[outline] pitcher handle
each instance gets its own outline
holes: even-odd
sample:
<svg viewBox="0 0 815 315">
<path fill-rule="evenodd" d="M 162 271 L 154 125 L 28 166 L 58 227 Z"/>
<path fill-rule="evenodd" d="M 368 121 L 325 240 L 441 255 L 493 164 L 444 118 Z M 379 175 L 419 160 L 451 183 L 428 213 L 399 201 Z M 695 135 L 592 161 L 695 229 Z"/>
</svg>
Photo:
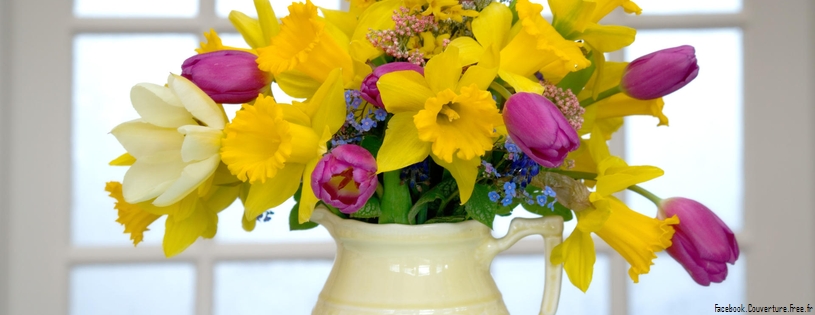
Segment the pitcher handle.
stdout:
<svg viewBox="0 0 815 315">
<path fill-rule="evenodd" d="M 562 264 L 555 265 L 551 263 L 551 255 L 553 248 L 563 242 L 563 218 L 559 216 L 546 216 L 546 217 L 530 219 L 528 218 L 516 218 L 512 220 L 507 234 L 503 237 L 499 239 L 493 239 L 482 247 L 484 255 L 482 257 L 487 262 L 486 266 L 488 266 L 494 256 L 510 247 L 519 240 L 529 235 L 538 234 L 543 236 L 545 247 L 545 279 L 543 295 L 541 304 L 540 315 L 553 315 L 556 313 L 560 295 L 563 268 Z"/>
</svg>

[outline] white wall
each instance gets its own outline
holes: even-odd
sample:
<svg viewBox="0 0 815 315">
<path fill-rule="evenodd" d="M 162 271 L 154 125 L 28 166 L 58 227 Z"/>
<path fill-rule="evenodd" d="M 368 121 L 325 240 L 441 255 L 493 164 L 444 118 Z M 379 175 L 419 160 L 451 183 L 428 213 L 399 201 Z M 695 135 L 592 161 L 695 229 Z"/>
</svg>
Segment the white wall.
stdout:
<svg viewBox="0 0 815 315">
<path fill-rule="evenodd" d="M 7 190 L 7 161 L 8 147 L 6 123 L 7 112 L 8 102 L 7 104 L 8 94 L 5 89 L 8 83 L 7 77 L 8 39 L 7 34 L 9 30 L 7 1 L 0 1 L 0 43 L 4 43 L 0 47 L 0 314 L 8 314 L 8 304 L 7 300 L 8 294 L 8 261 L 9 257 L 8 248 L 8 200 L 6 192 Z"/>
<path fill-rule="evenodd" d="M 775 60 L 769 63 L 754 63 L 762 66 L 745 69 L 745 101 L 744 116 L 745 126 L 762 126 L 745 128 L 745 211 L 750 237 L 757 238 L 754 247 L 750 248 L 748 270 L 760 270 L 773 272 L 747 272 L 747 303 L 762 305 L 806 304 L 815 301 L 815 234 L 815 145 L 815 127 L 813 123 L 815 116 L 815 58 L 812 53 L 815 46 L 815 26 L 812 21 L 815 11 L 815 4 L 809 0 L 786 0 L 781 2 L 760 0 L 745 0 L 745 10 L 749 10 L 750 27 L 745 29 L 745 62 L 749 64 L 754 60 Z"/>
</svg>

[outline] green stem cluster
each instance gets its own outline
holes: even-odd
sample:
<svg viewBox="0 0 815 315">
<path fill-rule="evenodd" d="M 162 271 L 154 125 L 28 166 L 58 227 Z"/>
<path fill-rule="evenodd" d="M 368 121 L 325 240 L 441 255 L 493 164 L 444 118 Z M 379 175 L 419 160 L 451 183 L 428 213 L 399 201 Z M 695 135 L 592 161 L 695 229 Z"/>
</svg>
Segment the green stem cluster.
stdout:
<svg viewBox="0 0 815 315">
<path fill-rule="evenodd" d="M 597 98 L 591 98 L 584 100 L 579 101 L 581 107 L 587 107 L 591 105 L 596 102 L 600 101 L 607 98 L 619 93 L 622 91 L 619 85 L 599 93 Z"/>
</svg>

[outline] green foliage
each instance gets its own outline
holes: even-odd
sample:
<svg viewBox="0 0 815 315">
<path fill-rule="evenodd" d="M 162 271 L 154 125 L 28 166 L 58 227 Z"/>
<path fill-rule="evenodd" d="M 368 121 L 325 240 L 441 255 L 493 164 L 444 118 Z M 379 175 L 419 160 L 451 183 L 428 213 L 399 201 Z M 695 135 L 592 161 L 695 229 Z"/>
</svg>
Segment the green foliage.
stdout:
<svg viewBox="0 0 815 315">
<path fill-rule="evenodd" d="M 401 169 L 383 173 L 383 180 L 384 192 L 381 203 L 388 206 L 381 209 L 381 214 L 379 221 L 380 224 L 389 223 L 410 224 L 408 218 L 408 214 L 412 206 L 412 202 L 408 185 L 401 183 L 400 175 Z"/>
<path fill-rule="evenodd" d="M 289 223 L 290 231 L 301 230 L 306 230 L 314 228 L 318 226 L 318 224 L 313 222 L 307 222 L 300 224 L 299 221 L 299 208 L 300 202 L 299 204 L 299 200 L 293 207 L 290 212 L 289 219 Z M 299 195 L 298 197 L 297 199 L 299 199 Z"/>
<path fill-rule="evenodd" d="M 465 205 L 465 209 L 468 215 L 474 219 L 484 224 L 492 230 L 492 227 L 496 212 L 498 208 L 498 204 L 490 200 L 488 195 L 491 189 L 487 186 L 482 184 L 476 184 L 473 191 L 472 195 Z"/>
<path fill-rule="evenodd" d="M 592 76 L 595 70 L 596 66 L 593 61 L 590 66 L 581 70 L 567 74 L 557 85 L 558 87 L 571 90 L 575 95 L 579 94 L 588 82 Z M 594 52 L 589 54 L 588 58 L 591 58 Z"/>
<path fill-rule="evenodd" d="M 462 222 L 466 220 L 466 215 L 458 215 L 454 216 L 450 216 L 436 217 L 426 221 L 425 224 L 440 223 L 453 223 Z"/>
<path fill-rule="evenodd" d="M 364 148 L 370 152 L 372 156 L 376 157 L 380 148 L 381 148 L 383 142 L 383 138 L 379 136 L 375 135 L 367 135 L 363 137 L 360 146 Z"/>
<path fill-rule="evenodd" d="M 411 209 L 408 215 L 408 220 L 410 224 L 416 224 L 416 217 L 423 209 L 426 210 L 429 203 L 433 202 L 436 200 L 441 200 L 442 202 L 439 209 L 443 210 L 447 203 L 448 203 L 458 195 L 457 186 L 455 180 L 449 177 L 448 179 L 444 180 L 438 184 L 432 189 L 422 195 L 416 202 Z"/>
<path fill-rule="evenodd" d="M 372 195 L 366 203 L 360 210 L 356 212 L 351 214 L 351 218 L 357 218 L 364 219 L 380 217 L 382 214 L 381 208 L 381 204 L 379 199 L 376 195 Z"/>
<path fill-rule="evenodd" d="M 564 221 L 569 221 L 573 218 L 572 211 L 564 206 L 558 202 L 555 202 L 554 206 L 554 210 L 550 209 L 547 207 L 538 205 L 537 203 L 532 204 L 522 203 L 522 207 L 529 212 L 544 216 L 558 215 L 564 218 Z"/>
</svg>

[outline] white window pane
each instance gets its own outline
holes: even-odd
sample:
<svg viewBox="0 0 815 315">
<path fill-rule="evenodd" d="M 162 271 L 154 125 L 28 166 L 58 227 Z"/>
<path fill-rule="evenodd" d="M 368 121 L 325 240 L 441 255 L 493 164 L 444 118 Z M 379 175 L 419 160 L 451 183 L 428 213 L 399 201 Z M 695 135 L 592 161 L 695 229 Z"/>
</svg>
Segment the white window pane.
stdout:
<svg viewBox="0 0 815 315">
<path fill-rule="evenodd" d="M 232 262 L 220 263 L 215 266 L 214 301 L 214 315 L 246 315 L 255 314 L 259 315 L 278 314 L 310 314 L 317 301 L 318 296 L 331 270 L 332 262 L 327 260 L 305 261 L 289 261 L 259 262 Z"/>
<path fill-rule="evenodd" d="M 80 246 L 113 245 L 127 246 L 130 242 L 128 236 L 122 234 L 124 227 L 115 222 L 118 213 L 113 209 L 114 201 L 103 189 L 106 181 L 122 181 L 126 168 L 108 166 L 108 162 L 126 152 L 109 132 L 118 124 L 139 117 L 131 105 L 129 95 L 132 86 L 141 82 L 164 84 L 169 73 L 180 73 L 180 66 L 185 59 L 193 55 L 198 42 L 197 36 L 188 34 L 82 34 L 75 37 L 73 51 L 74 57 L 72 137 L 72 223 L 71 230 L 72 244 Z M 149 232 L 145 232 L 145 243 L 160 244 L 165 225 L 161 220 L 152 224 Z"/>
<path fill-rule="evenodd" d="M 666 175 L 641 185 L 663 198 L 678 196 L 694 199 L 704 204 L 715 212 L 735 231 L 740 230 L 743 224 L 743 182 L 742 81 L 742 35 L 739 29 L 718 29 L 697 31 L 684 30 L 666 31 L 640 31 L 634 44 L 626 50 L 626 59 L 630 60 L 660 49 L 686 44 L 695 46 L 700 71 L 696 79 L 684 88 L 664 98 L 665 104 L 664 112 L 670 120 L 670 126 L 656 127 L 657 119 L 652 117 L 628 117 L 625 124 L 627 159 L 630 165 L 654 165 L 663 169 Z M 655 216 L 656 208 L 650 201 L 629 192 L 628 204 L 634 209 L 650 216 Z"/>
<path fill-rule="evenodd" d="M 198 14 L 199 4 L 197 0 L 74 0 L 74 15 L 81 18 L 186 18 L 190 18 L 194 17 Z"/>
<path fill-rule="evenodd" d="M 642 9 L 644 14 L 664 15 L 671 14 L 718 14 L 735 13 L 742 10 L 742 0 L 718 0 L 714 1 L 706 0 L 690 0 L 676 1 L 654 0 L 637 0 L 635 1 Z"/>
<path fill-rule="evenodd" d="M 714 314 L 714 305 L 740 304 L 744 302 L 746 294 L 745 279 L 746 275 L 745 258 L 738 260 L 735 265 L 728 265 L 728 277 L 723 283 L 713 283 L 708 287 L 701 286 L 694 282 L 684 269 L 666 253 L 660 253 L 651 268 L 650 273 L 639 277 L 640 282 L 636 284 L 631 283 L 628 288 L 629 306 L 629 314 L 635 315 L 658 314 L 668 315 L 693 314 Z"/>
<path fill-rule="evenodd" d="M 257 18 L 257 14 L 252 0 L 216 0 L 216 12 L 219 17 L 228 17 L 229 13 L 234 10 L 241 12 L 249 16 Z M 288 15 L 288 6 L 295 2 L 300 2 L 305 3 L 305 0 L 298 1 L 284 0 L 271 0 L 272 7 L 278 17 L 283 17 Z M 340 1 L 346 1 L 344 0 L 311 0 L 317 6 L 337 10 L 340 8 Z"/>
<path fill-rule="evenodd" d="M 544 255 L 530 255 L 528 256 L 498 256 L 493 262 L 491 269 L 493 276 L 506 304 L 510 314 L 538 314 L 540 309 L 544 280 Z M 558 308 L 558 314 L 565 314 L 578 315 L 585 314 L 602 315 L 609 314 L 610 297 L 609 260 L 605 255 L 598 255 L 595 263 L 593 279 L 589 290 L 584 293 L 572 285 L 565 274 L 563 274 L 561 295 Z"/>
<path fill-rule="evenodd" d="M 264 242 L 275 243 L 306 242 L 333 242 L 331 236 L 321 225 L 309 230 L 289 231 L 289 217 L 290 211 L 295 203 L 293 199 L 290 199 L 272 210 L 274 214 L 269 222 L 257 221 L 255 229 L 251 232 L 247 232 L 242 228 L 241 221 L 244 213 L 244 209 L 239 199 L 219 214 L 219 222 L 218 231 L 215 238 L 217 241 L 227 243 L 253 243 Z"/>
<path fill-rule="evenodd" d="M 70 314 L 77 315 L 143 314 L 164 315 L 194 315 L 195 271 L 194 266 L 187 264 L 151 264 L 149 265 L 89 265 L 76 267 L 71 271 L 70 280 Z"/>
</svg>

